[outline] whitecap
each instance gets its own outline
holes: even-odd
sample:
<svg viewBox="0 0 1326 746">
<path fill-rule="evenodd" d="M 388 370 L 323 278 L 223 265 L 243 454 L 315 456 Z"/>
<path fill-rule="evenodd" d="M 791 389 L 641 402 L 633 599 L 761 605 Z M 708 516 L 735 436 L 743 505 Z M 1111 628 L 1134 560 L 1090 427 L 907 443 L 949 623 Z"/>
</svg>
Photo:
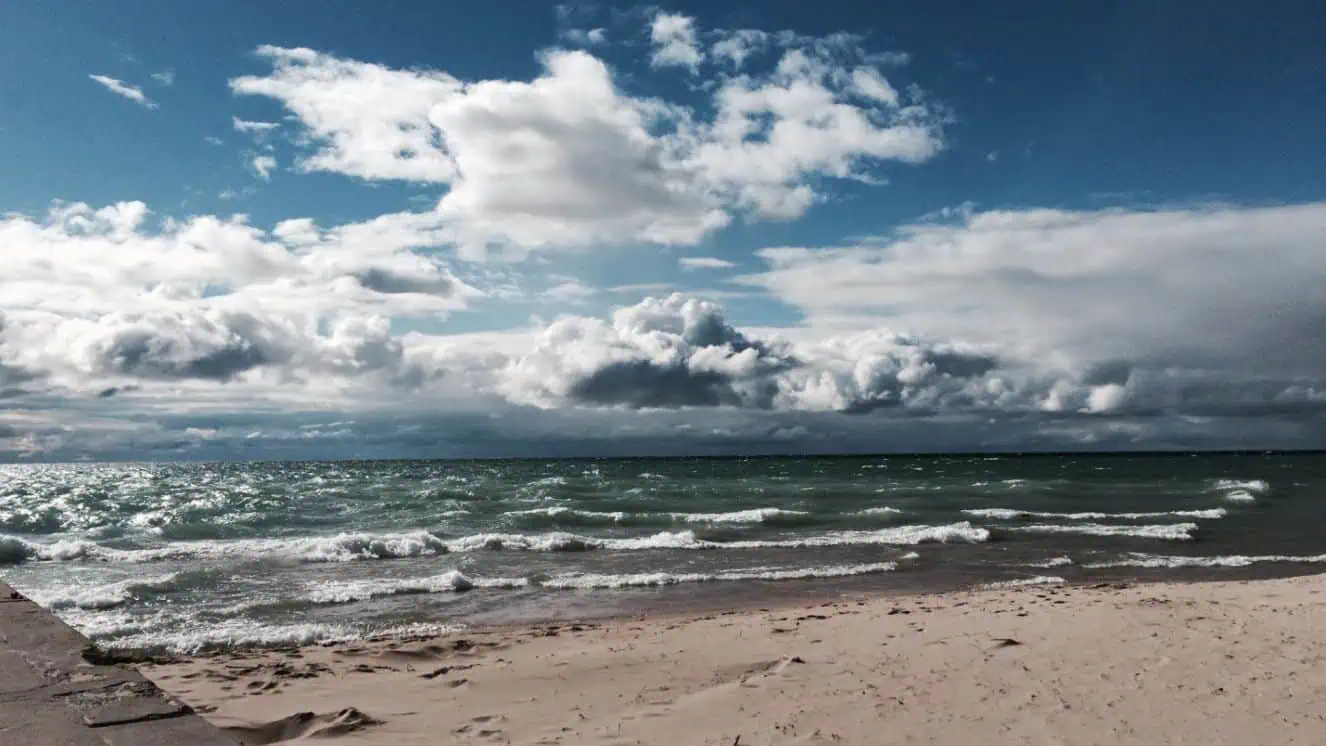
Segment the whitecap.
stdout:
<svg viewBox="0 0 1326 746">
<path fill-rule="evenodd" d="M 339 604 L 397 595 L 463 592 L 478 588 L 515 588 L 527 586 L 529 581 L 524 578 L 470 578 L 456 569 L 441 574 L 416 578 L 378 578 L 348 581 L 326 581 L 314 585 L 304 599 L 316 604 Z"/>
<path fill-rule="evenodd" d="M 786 517 L 796 517 L 809 515 L 807 511 L 790 510 L 770 507 L 720 513 L 673 513 L 669 514 L 672 519 L 688 523 L 712 523 L 716 524 L 731 523 L 735 524 L 746 523 L 763 523 Z"/>
<path fill-rule="evenodd" d="M 1029 563 L 1025 566 L 1046 569 L 1058 567 L 1073 565 L 1074 561 L 1069 556 L 1060 556 L 1037 562 Z"/>
<path fill-rule="evenodd" d="M 1211 556 L 1167 556 L 1132 553 L 1120 559 L 1104 562 L 1088 564 L 1083 567 L 1094 569 L 1101 569 L 1123 567 L 1135 567 L 1157 569 L 1162 568 L 1167 569 L 1193 567 L 1206 568 L 1237 568 L 1263 563 L 1285 563 L 1318 564 L 1326 563 L 1326 554 L 1306 556 L 1276 555 L 1247 556 L 1241 555 Z"/>
<path fill-rule="evenodd" d="M 1097 536 L 1114 537 L 1120 536 L 1125 537 L 1182 541 L 1192 540 L 1192 533 L 1198 529 L 1198 525 L 1193 523 L 1158 524 L 1126 526 L 1085 523 L 1072 525 L 1042 524 L 1004 527 L 1002 530 L 1032 533 L 1063 534 L 1081 534 Z"/>
<path fill-rule="evenodd" d="M 590 537 L 560 532 L 536 535 L 488 533 L 459 538 L 448 543 L 449 550 L 455 552 L 506 549 L 553 552 L 598 550 L 627 551 L 658 549 L 688 549 L 699 550 L 793 548 L 854 545 L 911 545 L 927 543 L 980 543 L 988 541 L 990 534 L 987 529 L 972 526 L 968 521 L 944 525 L 910 525 L 871 531 L 844 531 L 794 538 L 761 540 L 717 541 L 699 539 L 693 531 L 661 532 L 648 536 L 625 538 Z"/>
<path fill-rule="evenodd" d="M 634 587 L 662 586 L 693 583 L 745 581 L 780 581 L 823 578 L 846 577 L 895 571 L 898 566 L 893 562 L 801 568 L 752 568 L 712 573 L 672 573 L 664 572 L 621 574 L 570 574 L 555 576 L 540 583 L 542 587 L 550 589 L 611 589 Z"/>
<path fill-rule="evenodd" d="M 1147 512 L 1076 512 L 1070 513 L 1034 511 L 1004 508 L 963 509 L 964 514 L 996 520 L 1012 520 L 1024 517 L 1070 520 L 1135 520 L 1173 517 L 1212 520 L 1226 517 L 1227 513 L 1225 508 Z"/>
<path fill-rule="evenodd" d="M 41 606 L 54 610 L 73 608 L 85 610 L 103 610 L 119 607 L 149 592 L 171 589 L 178 576 L 177 572 L 154 577 L 132 579 L 109 583 L 99 583 L 92 585 L 71 584 L 33 590 L 27 594 L 29 598 Z"/>
</svg>

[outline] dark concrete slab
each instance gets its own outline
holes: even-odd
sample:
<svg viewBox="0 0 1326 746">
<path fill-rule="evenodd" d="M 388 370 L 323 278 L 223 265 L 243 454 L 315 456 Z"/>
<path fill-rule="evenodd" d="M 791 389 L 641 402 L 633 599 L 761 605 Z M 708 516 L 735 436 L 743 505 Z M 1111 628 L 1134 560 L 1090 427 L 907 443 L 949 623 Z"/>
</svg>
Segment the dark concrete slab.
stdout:
<svg viewBox="0 0 1326 746">
<path fill-rule="evenodd" d="M 186 746 L 211 746 L 222 743 L 232 746 L 244 743 L 238 740 L 217 741 L 219 733 L 223 739 L 231 737 L 198 716 L 191 716 L 102 727 L 95 730 L 107 746 L 154 746 L 158 744 L 180 744 Z"/>
<path fill-rule="evenodd" d="M 40 688 L 46 684 L 46 679 L 39 674 L 36 669 L 29 665 L 22 655 L 12 650 L 0 651 L 0 695 L 12 694 Z"/>
<path fill-rule="evenodd" d="M 106 741 L 100 737 L 96 731 L 87 727 L 67 708 L 54 703 L 0 702 L 0 744 L 7 746 L 106 746 Z M 139 741 L 144 744 L 157 742 L 151 741 Z"/>
<path fill-rule="evenodd" d="M 123 746 L 143 744 L 186 744 L 190 746 L 233 746 L 239 742 L 193 713 L 187 705 L 162 691 L 131 666 L 99 653 L 86 638 L 51 614 L 0 582 L 0 746 L 27 744 L 47 746 Z"/>
</svg>

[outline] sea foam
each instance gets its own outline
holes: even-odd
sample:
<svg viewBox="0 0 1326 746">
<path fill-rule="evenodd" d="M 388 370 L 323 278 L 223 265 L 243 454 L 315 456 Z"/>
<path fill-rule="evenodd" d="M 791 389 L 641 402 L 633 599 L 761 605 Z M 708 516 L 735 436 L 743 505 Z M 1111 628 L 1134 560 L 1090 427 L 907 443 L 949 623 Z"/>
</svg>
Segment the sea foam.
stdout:
<svg viewBox="0 0 1326 746">
<path fill-rule="evenodd" d="M 1051 585 L 1062 584 L 1066 582 L 1064 578 L 1056 576 L 1037 576 L 1033 577 L 1012 580 L 993 582 L 980 586 L 984 590 L 998 590 L 1013 589 L 1032 586 Z"/>
<path fill-rule="evenodd" d="M 1326 554 L 1305 556 L 1279 555 L 1260 555 L 1252 556 L 1238 555 L 1216 556 L 1167 556 L 1132 553 L 1120 559 L 1083 565 L 1091 569 L 1101 569 L 1123 567 L 1133 567 L 1157 569 L 1195 568 L 1237 568 L 1263 563 L 1284 563 L 1317 564 L 1326 563 Z"/>
<path fill-rule="evenodd" d="M 530 582 L 524 578 L 471 578 L 456 570 L 439 574 L 416 578 L 380 578 L 346 581 L 326 581 L 315 585 L 305 598 L 314 604 L 341 604 L 397 595 L 463 592 L 478 588 L 515 588 L 527 586 Z"/>
<path fill-rule="evenodd" d="M 1184 541 L 1191 540 L 1193 532 L 1198 531 L 1198 524 L 1184 523 L 1126 526 L 1085 523 L 1069 525 L 1043 524 L 1005 527 L 1001 530 L 1033 533 L 1056 534 L 1079 534 L 1110 537 L 1124 537 Z"/>
<path fill-rule="evenodd" d="M 897 564 L 893 562 L 801 568 L 752 568 L 710 573 L 674 573 L 664 572 L 621 574 L 570 574 L 555 576 L 541 582 L 542 587 L 552 589 L 613 589 L 631 587 L 663 586 L 692 583 L 743 581 L 781 581 L 820 578 L 846 577 L 889 572 L 897 570 Z"/>
<path fill-rule="evenodd" d="M 1034 511 L 1005 508 L 965 509 L 963 514 L 998 520 L 1012 520 L 1025 517 L 1068 520 L 1140 520 L 1173 517 L 1197 519 L 1218 519 L 1226 517 L 1228 511 L 1224 508 L 1148 512 L 1081 512 L 1067 513 Z"/>
</svg>

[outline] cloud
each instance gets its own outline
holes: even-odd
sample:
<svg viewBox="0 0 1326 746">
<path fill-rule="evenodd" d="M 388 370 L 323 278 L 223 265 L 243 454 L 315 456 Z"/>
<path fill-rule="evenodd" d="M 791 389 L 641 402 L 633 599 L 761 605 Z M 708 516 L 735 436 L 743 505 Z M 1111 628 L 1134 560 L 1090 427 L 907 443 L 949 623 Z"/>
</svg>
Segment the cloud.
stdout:
<svg viewBox="0 0 1326 746">
<path fill-rule="evenodd" d="M 560 34 L 561 38 L 570 43 L 580 46 L 593 46 L 606 43 L 607 39 L 606 30 L 602 28 L 583 29 L 581 28 L 571 28 L 564 31 Z"/>
<path fill-rule="evenodd" d="M 738 266 L 736 263 L 716 257 L 708 257 L 699 256 L 695 257 L 682 257 L 677 260 L 683 270 L 710 269 L 726 269 Z"/>
<path fill-rule="evenodd" d="M 270 180 L 270 172 L 277 167 L 277 162 L 274 157 L 267 155 L 259 155 L 252 158 L 249 163 L 249 167 L 258 177 L 264 181 Z"/>
<path fill-rule="evenodd" d="M 258 57 L 274 66 L 271 76 L 243 76 L 229 81 L 233 92 L 244 95 L 258 95 L 278 99 L 298 117 L 308 133 L 321 147 L 297 165 L 307 171 L 332 171 L 370 179 L 403 179 L 423 181 L 447 181 L 456 174 L 455 165 L 438 142 L 428 118 L 432 106 L 461 91 L 461 82 L 442 72 L 393 70 L 380 65 L 336 58 L 310 49 L 263 46 L 255 50 Z"/>
<path fill-rule="evenodd" d="M 224 141 L 220 138 L 213 136 L 205 136 L 203 139 L 207 144 L 215 146 L 220 146 L 224 145 Z"/>
<path fill-rule="evenodd" d="M 0 240 L 6 247 L 7 270 L 0 284 L 0 370 L 5 388 L 31 381 L 66 391 L 96 392 L 146 381 L 242 382 L 288 389 L 292 396 L 330 381 L 368 376 L 388 385 L 409 385 L 426 374 L 411 370 L 403 342 L 391 334 L 388 318 L 433 318 L 461 309 L 480 292 L 457 278 L 443 261 L 421 250 L 438 244 L 436 218 L 429 214 L 401 213 L 323 229 L 310 219 L 285 220 L 268 232 L 250 225 L 241 217 L 200 216 L 154 222 L 143 202 L 127 202 L 96 209 L 83 204 L 57 204 L 42 220 L 14 214 L 0 220 Z"/>
<path fill-rule="evenodd" d="M 735 68 L 741 68 L 747 58 L 770 42 L 771 35 L 764 31 L 752 29 L 742 29 L 727 33 L 712 45 L 710 52 L 714 58 L 726 60 Z"/>
<path fill-rule="evenodd" d="M 244 120 L 237 117 L 232 117 L 232 124 L 235 131 L 247 134 L 259 136 L 272 132 L 280 127 L 280 122 L 256 121 Z"/>
<path fill-rule="evenodd" d="M 910 93 L 900 93 L 872 64 L 856 37 L 842 35 L 820 38 L 776 35 L 777 53 L 762 72 L 715 69 L 707 105 L 697 106 L 631 95 L 620 89 L 609 65 L 586 50 L 540 52 L 541 73 L 532 80 L 461 80 L 441 70 L 398 70 L 309 50 L 261 47 L 257 54 L 274 67 L 269 75 L 239 77 L 230 82 L 235 93 L 270 97 L 282 102 L 298 121 L 305 150 L 295 165 L 305 171 L 330 171 L 367 179 L 396 179 L 447 185 L 436 209 L 466 258 L 607 246 L 693 245 L 736 219 L 792 220 L 827 196 L 835 180 L 882 183 L 875 170 L 889 162 L 920 163 L 942 148 L 941 113 Z M 650 24 L 669 40 L 700 31 L 660 15 Z"/>
<path fill-rule="evenodd" d="M 1304 278 L 1326 274 L 1326 256 L 1314 249 L 1326 224 L 1326 203 L 1273 207 L 1208 205 L 1137 210 L 958 211 L 955 219 L 910 225 L 875 245 L 825 249 L 781 248 L 760 251 L 770 269 L 739 281 L 764 288 L 803 312 L 810 327 L 843 331 L 872 328 L 882 322 L 938 339 L 957 339 L 994 348 L 1003 360 L 1017 361 L 1059 381 L 1039 404 L 1045 411 L 1254 413 L 1313 403 L 1326 384 L 1326 303 Z"/>
<path fill-rule="evenodd" d="M 651 57 L 651 65 L 655 67 L 679 66 L 688 68 L 694 71 L 704 59 L 704 54 L 700 47 L 694 26 L 694 18 L 678 14 L 658 13 L 652 20 L 650 27 L 650 38 L 654 47 Z"/>
<path fill-rule="evenodd" d="M 162 71 L 151 74 L 151 78 L 160 85 L 168 87 L 174 84 L 175 76 L 173 70 L 164 70 Z"/>
<path fill-rule="evenodd" d="M 88 77 L 115 94 L 151 109 L 158 108 L 158 105 L 146 96 L 141 88 L 111 77 L 93 74 Z"/>
<path fill-rule="evenodd" d="M 797 344 L 779 338 L 757 339 L 729 325 L 718 304 L 676 294 L 664 299 L 650 298 L 615 312 L 609 322 L 587 317 L 563 317 L 543 328 L 528 351 L 511 357 L 494 388 L 513 402 L 547 408 L 573 406 L 663 409 L 724 407 L 776 411 L 833 412 L 867 412 L 882 408 L 944 409 L 1001 408 L 1020 396 L 1014 383 L 986 377 L 1000 367 L 996 358 L 971 346 L 931 343 L 882 331 L 832 338 L 813 344 Z M 1025 408 L 1034 394 L 1029 393 L 1018 401 Z"/>
<path fill-rule="evenodd" d="M 596 290 L 574 279 L 568 279 L 553 286 L 543 292 L 543 296 L 550 299 L 570 303 L 574 303 L 596 294 Z"/>
</svg>

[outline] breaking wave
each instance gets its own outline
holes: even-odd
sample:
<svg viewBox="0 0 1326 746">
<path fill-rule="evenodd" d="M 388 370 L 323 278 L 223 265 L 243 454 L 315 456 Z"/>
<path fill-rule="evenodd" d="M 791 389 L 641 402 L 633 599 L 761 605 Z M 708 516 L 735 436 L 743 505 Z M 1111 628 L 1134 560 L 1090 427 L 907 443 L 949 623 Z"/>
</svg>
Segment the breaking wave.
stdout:
<svg viewBox="0 0 1326 746">
<path fill-rule="evenodd" d="M 317 604 L 342 604 L 388 596 L 468 591 L 477 588 L 518 588 L 530 585 L 526 578 L 471 578 L 456 570 L 426 577 L 401 579 L 372 579 L 348 581 L 327 581 L 316 585 L 306 597 L 308 601 Z"/>
<path fill-rule="evenodd" d="M 1122 567 L 1132 567 L 1158 569 L 1191 568 L 1236 568 L 1265 563 L 1326 564 L 1326 554 L 1306 556 L 1278 555 L 1262 555 L 1252 556 L 1238 555 L 1216 556 L 1167 556 L 1132 553 L 1120 559 L 1084 565 L 1087 569 L 1102 569 Z"/>
<path fill-rule="evenodd" d="M 675 585 L 679 584 L 736 581 L 781 581 L 820 578 L 846 577 L 889 572 L 898 569 L 895 561 L 865 564 L 800 568 L 752 568 L 714 573 L 671 573 L 665 572 L 622 574 L 571 574 L 552 577 L 540 583 L 542 587 L 552 589 L 610 589 Z"/>
<path fill-rule="evenodd" d="M 1021 518 L 1036 518 L 1070 520 L 1137 520 L 1173 517 L 1196 519 L 1219 519 L 1227 516 L 1227 510 L 1223 508 L 1150 512 L 1123 512 L 1119 513 L 1099 512 L 1080 512 L 1068 513 L 1046 512 L 1003 508 L 963 509 L 964 514 L 996 520 L 1013 520 Z"/>
<path fill-rule="evenodd" d="M 1108 537 L 1126 537 L 1182 541 L 1192 540 L 1192 535 L 1198 528 L 1197 523 L 1185 523 L 1126 526 L 1085 523 L 1069 525 L 1043 524 L 1005 527 L 1001 530 L 1031 533 L 1054 534 L 1079 534 Z"/>
<path fill-rule="evenodd" d="M 1220 479 L 1215 482 L 1213 489 L 1223 494 L 1224 499 L 1234 502 L 1255 502 L 1258 495 L 1264 494 L 1270 490 L 1269 482 L 1260 479 L 1244 480 Z"/>
</svg>

